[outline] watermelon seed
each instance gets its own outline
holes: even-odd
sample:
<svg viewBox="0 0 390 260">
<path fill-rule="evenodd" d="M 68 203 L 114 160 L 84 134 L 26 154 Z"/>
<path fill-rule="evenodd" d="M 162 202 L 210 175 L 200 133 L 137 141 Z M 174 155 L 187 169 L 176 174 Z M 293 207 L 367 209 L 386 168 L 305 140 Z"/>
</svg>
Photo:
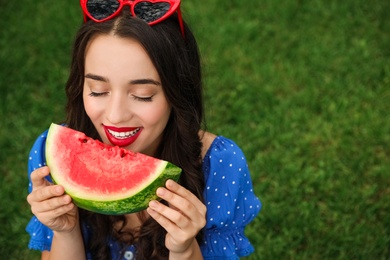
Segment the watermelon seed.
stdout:
<svg viewBox="0 0 390 260">
<path fill-rule="evenodd" d="M 87 143 L 89 141 L 85 138 L 80 138 L 82 139 L 78 139 L 83 143 Z"/>
</svg>

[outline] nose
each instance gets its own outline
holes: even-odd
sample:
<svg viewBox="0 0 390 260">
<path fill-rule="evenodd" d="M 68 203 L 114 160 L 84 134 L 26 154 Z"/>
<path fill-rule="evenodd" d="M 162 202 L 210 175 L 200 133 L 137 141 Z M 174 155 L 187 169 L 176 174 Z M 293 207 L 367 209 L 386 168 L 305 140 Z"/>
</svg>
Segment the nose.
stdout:
<svg viewBox="0 0 390 260">
<path fill-rule="evenodd" d="M 129 121 L 131 119 L 132 115 L 130 108 L 130 104 L 129 104 L 127 95 L 124 95 L 120 93 L 112 93 L 110 100 L 107 105 L 106 110 L 106 116 L 108 121 L 113 124 L 120 124 L 120 123 Z"/>
</svg>

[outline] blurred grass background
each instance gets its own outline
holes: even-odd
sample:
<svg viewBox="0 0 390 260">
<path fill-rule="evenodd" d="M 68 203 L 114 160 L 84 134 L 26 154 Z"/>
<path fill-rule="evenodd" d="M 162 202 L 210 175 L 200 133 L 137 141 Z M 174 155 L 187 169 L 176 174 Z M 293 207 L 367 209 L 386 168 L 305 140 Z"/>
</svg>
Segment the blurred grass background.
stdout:
<svg viewBox="0 0 390 260">
<path fill-rule="evenodd" d="M 183 12 L 198 38 L 203 58 L 205 72 L 207 124 L 209 131 L 232 138 L 245 152 L 252 175 L 255 191 L 264 204 L 260 214 L 246 231 L 256 250 L 249 259 L 390 259 L 390 27 L 390 1 L 337 0 L 253 1 L 227 0 L 183 0 L 182 6 Z M 70 59 L 70 50 L 74 35 L 82 19 L 77 1 L 8 1 L 0 0 L 2 15 L 0 22 L 0 199 L 0 255 L 2 259 L 38 259 L 38 253 L 27 250 L 28 236 L 24 229 L 31 215 L 26 199 L 27 194 L 26 164 L 28 152 L 36 137 L 52 123 L 64 120 L 64 85 L 67 78 Z"/>
</svg>

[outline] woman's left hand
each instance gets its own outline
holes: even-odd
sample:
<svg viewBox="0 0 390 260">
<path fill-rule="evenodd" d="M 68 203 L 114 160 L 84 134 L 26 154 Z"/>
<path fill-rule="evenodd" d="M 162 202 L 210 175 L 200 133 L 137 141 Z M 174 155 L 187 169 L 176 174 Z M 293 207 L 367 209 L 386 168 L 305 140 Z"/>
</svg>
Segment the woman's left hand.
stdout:
<svg viewBox="0 0 390 260">
<path fill-rule="evenodd" d="M 185 188 L 172 180 L 168 180 L 166 183 L 166 188 L 161 187 L 157 189 L 157 195 L 162 199 L 168 202 L 170 206 L 167 206 L 155 200 L 151 201 L 147 210 L 150 216 L 154 218 L 167 232 L 165 243 L 167 249 L 176 254 L 184 253 L 192 247 L 196 236 L 201 229 L 206 225 L 206 206 L 193 194 Z"/>
</svg>

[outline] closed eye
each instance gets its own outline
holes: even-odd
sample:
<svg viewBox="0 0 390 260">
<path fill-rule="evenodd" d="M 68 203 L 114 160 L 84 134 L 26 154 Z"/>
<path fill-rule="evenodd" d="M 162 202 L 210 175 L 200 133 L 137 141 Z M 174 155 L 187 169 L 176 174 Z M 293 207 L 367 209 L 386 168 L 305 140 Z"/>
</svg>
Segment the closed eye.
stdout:
<svg viewBox="0 0 390 260">
<path fill-rule="evenodd" d="M 146 97 L 142 97 L 136 96 L 133 95 L 134 100 L 144 102 L 152 102 L 152 100 L 153 96 Z"/>
<path fill-rule="evenodd" d="M 98 97 L 103 96 L 108 94 L 108 92 L 102 92 L 100 93 L 96 92 L 91 92 L 89 95 L 89 96 L 94 97 Z"/>
</svg>

